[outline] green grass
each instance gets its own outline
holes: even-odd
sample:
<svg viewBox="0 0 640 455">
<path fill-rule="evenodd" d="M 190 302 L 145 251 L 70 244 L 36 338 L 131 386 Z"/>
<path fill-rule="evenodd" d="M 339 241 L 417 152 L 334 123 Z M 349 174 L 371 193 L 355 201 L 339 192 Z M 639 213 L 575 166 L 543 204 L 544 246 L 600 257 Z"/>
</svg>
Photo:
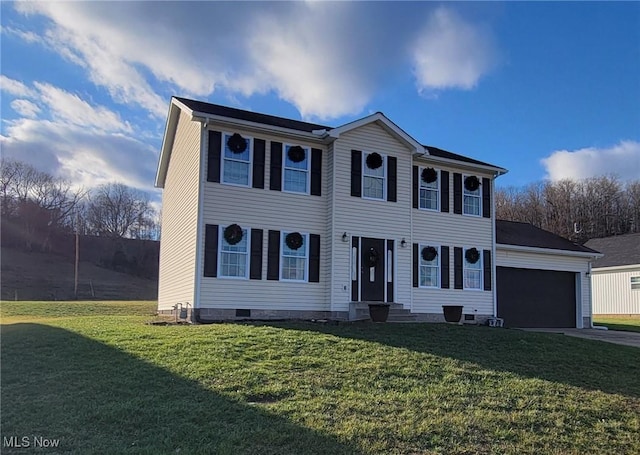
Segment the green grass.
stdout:
<svg viewBox="0 0 640 455">
<path fill-rule="evenodd" d="M 614 316 L 594 315 L 594 324 L 608 327 L 611 330 L 629 331 L 636 332 L 640 332 L 640 315 L 620 316 Z"/>
<path fill-rule="evenodd" d="M 150 326 L 153 302 L 2 302 L 2 436 L 60 438 L 60 447 L 45 453 L 236 454 L 376 453 L 383 454 L 631 454 L 640 452 L 640 349 L 557 335 L 503 329 L 433 324 L 318 324 L 301 322 L 178 326 Z M 26 453 L 5 447 L 1 453 Z"/>
</svg>

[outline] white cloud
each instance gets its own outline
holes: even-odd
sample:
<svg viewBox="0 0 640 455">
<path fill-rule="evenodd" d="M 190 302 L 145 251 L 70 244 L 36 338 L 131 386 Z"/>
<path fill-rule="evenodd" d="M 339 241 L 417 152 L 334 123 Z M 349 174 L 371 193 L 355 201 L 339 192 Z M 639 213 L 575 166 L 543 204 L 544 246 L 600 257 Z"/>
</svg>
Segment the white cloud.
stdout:
<svg viewBox="0 0 640 455">
<path fill-rule="evenodd" d="M 41 110 L 39 106 L 32 102 L 28 100 L 22 99 L 16 99 L 11 102 L 10 105 L 13 110 L 22 116 L 30 118 L 35 118 Z"/>
<path fill-rule="evenodd" d="M 23 83 L 19 81 L 10 78 L 4 75 L 0 75 L 0 86 L 1 90 L 15 96 L 31 98 L 35 96 L 35 92 L 30 88 Z"/>
<path fill-rule="evenodd" d="M 455 88 L 470 90 L 476 86 L 480 78 L 492 68 L 496 60 L 495 49 L 490 32 L 481 26 L 469 23 L 452 10 L 440 6 L 431 15 L 416 42 L 413 49 L 414 72 L 419 90 L 437 90 Z"/>
<path fill-rule="evenodd" d="M 571 151 L 567 150 L 561 150 L 555 151 L 541 161 L 547 172 L 547 178 L 552 180 L 571 179 L 580 179 L 605 175 L 615 175 L 624 180 L 636 180 L 640 178 L 640 142 L 628 140 L 606 148 L 589 147 Z"/>
</svg>

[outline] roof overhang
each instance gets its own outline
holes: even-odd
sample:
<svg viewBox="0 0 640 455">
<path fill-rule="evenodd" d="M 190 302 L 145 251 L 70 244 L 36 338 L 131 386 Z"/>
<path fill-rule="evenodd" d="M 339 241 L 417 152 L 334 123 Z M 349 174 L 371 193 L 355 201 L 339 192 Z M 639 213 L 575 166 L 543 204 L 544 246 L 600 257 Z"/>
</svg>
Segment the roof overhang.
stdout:
<svg viewBox="0 0 640 455">
<path fill-rule="evenodd" d="M 467 169 L 470 171 L 483 172 L 490 174 L 495 178 L 508 173 L 508 170 L 500 167 L 487 165 L 476 163 L 471 163 L 453 159 L 434 156 L 426 152 L 413 157 L 419 160 L 423 160 L 426 162 L 434 162 L 458 168 Z"/>
<path fill-rule="evenodd" d="M 372 123 L 376 123 L 401 142 L 405 144 L 408 148 L 412 149 L 413 153 L 421 155 L 425 153 L 425 147 L 380 112 L 375 113 L 370 115 L 325 132 L 326 135 L 334 139 L 339 138 L 342 134 Z"/>
<path fill-rule="evenodd" d="M 164 188 L 165 181 L 171 152 L 175 137 L 176 130 L 181 109 L 186 107 L 172 98 L 169 108 L 163 139 L 154 186 L 157 188 Z"/>
<path fill-rule="evenodd" d="M 496 249 L 512 251 L 532 253 L 554 255 L 570 256 L 587 259 L 596 259 L 605 256 L 601 253 L 593 252 L 583 252 L 560 249 L 524 246 L 496 243 Z"/>
<path fill-rule="evenodd" d="M 603 273 L 623 271 L 627 271 L 640 270 L 640 263 L 638 264 L 626 265 L 618 266 L 596 267 L 592 268 L 592 272 L 597 273 Z"/>
</svg>

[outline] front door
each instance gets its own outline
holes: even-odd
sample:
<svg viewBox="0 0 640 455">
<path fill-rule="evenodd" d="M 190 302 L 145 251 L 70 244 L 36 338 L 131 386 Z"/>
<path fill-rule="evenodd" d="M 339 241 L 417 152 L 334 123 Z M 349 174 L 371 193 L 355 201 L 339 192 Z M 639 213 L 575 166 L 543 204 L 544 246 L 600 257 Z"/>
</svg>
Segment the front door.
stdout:
<svg viewBox="0 0 640 455">
<path fill-rule="evenodd" d="M 384 301 L 385 253 L 385 239 L 376 239 L 363 237 L 361 240 L 360 263 L 361 301 Z"/>
</svg>

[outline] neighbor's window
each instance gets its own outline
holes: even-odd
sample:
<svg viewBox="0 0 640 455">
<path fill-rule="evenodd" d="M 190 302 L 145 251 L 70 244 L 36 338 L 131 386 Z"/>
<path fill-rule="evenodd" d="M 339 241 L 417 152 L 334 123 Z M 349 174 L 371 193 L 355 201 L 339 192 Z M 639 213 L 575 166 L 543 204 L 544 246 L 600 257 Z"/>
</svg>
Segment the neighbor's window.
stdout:
<svg viewBox="0 0 640 455">
<path fill-rule="evenodd" d="M 420 287 L 439 287 L 439 279 L 440 255 L 439 257 L 440 248 L 421 244 L 419 247 L 419 283 Z"/>
<path fill-rule="evenodd" d="M 471 182 L 475 179 L 477 183 L 478 179 L 473 176 L 465 176 L 463 180 L 463 214 L 470 215 L 481 216 L 481 190 L 479 184 L 474 190 L 474 186 Z"/>
<path fill-rule="evenodd" d="M 296 146 L 286 145 L 284 152 L 284 166 L 283 185 L 284 191 L 307 193 L 309 192 L 309 176 L 310 156 L 308 148 Z"/>
<path fill-rule="evenodd" d="M 224 153 L 222 167 L 222 179 L 223 183 L 246 186 L 250 186 L 251 162 L 251 149 L 252 139 L 244 137 L 237 134 L 226 133 L 222 135 L 223 137 L 223 145 Z M 244 140 L 244 148 L 242 142 Z"/>
<path fill-rule="evenodd" d="M 365 198 L 385 200 L 385 186 L 386 172 L 385 157 L 377 153 L 363 153 L 363 188 L 362 194 Z"/>
<path fill-rule="evenodd" d="M 224 235 L 225 228 L 220 230 L 220 277 L 235 278 L 248 278 L 248 263 L 249 259 L 248 250 L 248 240 L 247 229 L 242 229 L 242 239 L 238 242 L 234 244 L 228 243 Z"/>
<path fill-rule="evenodd" d="M 435 180 L 431 182 L 426 181 L 432 179 L 426 168 L 421 168 L 419 177 L 420 179 L 419 206 L 421 209 L 434 210 L 438 210 L 439 178 L 439 172 L 431 169 L 431 172 L 435 172 Z"/>
<path fill-rule="evenodd" d="M 281 245 L 282 245 L 281 264 L 281 280 L 290 281 L 307 281 L 308 271 L 308 234 L 301 234 L 297 232 L 282 232 Z"/>
<path fill-rule="evenodd" d="M 463 283 L 464 289 L 477 290 L 482 290 L 482 259 L 481 250 L 472 248 L 464 250 L 463 259 Z M 471 251 L 477 253 L 477 261 L 474 256 Z"/>
<path fill-rule="evenodd" d="M 631 289 L 634 290 L 640 290 L 640 276 L 634 276 L 630 278 L 631 280 Z"/>
</svg>

